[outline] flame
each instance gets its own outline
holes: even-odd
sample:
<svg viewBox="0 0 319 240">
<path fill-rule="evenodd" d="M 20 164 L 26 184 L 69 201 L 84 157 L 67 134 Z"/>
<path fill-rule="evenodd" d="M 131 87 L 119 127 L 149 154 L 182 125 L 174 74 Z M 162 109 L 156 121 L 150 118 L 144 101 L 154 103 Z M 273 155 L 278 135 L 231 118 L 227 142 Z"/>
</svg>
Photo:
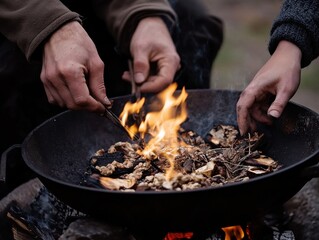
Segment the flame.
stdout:
<svg viewBox="0 0 319 240">
<path fill-rule="evenodd" d="M 241 226 L 231 226 L 229 227 L 225 227 L 221 229 L 225 232 L 225 236 L 224 240 L 240 240 L 244 239 L 245 235 L 245 234 Z M 194 233 L 190 232 L 187 232 L 183 233 L 167 233 L 167 234 L 163 240 L 176 240 L 187 239 L 191 239 L 194 237 Z"/>
<path fill-rule="evenodd" d="M 140 112 L 146 99 L 143 98 L 136 103 L 127 103 L 120 115 L 121 123 L 134 134 L 139 133 L 143 139 L 147 135 L 151 137 L 139 154 L 143 155 L 146 159 L 165 158 L 169 162 L 169 166 L 166 170 L 166 177 L 168 180 L 172 179 L 175 173 L 174 170 L 174 164 L 175 158 L 178 154 L 178 147 L 182 144 L 178 139 L 178 130 L 180 129 L 180 125 L 187 119 L 186 100 L 188 95 L 186 92 L 184 87 L 179 96 L 174 97 L 174 93 L 177 88 L 177 84 L 173 83 L 167 88 L 159 94 L 157 96 L 161 110 L 147 113 L 144 120 L 136 127 L 136 123 L 128 127 L 128 122 L 129 116 Z"/>
<path fill-rule="evenodd" d="M 141 99 L 134 103 L 128 102 L 126 103 L 122 112 L 120 115 L 120 119 L 123 126 L 127 129 L 130 136 L 132 139 L 138 132 L 138 126 L 135 124 L 134 124 L 130 126 L 127 123 L 130 115 L 137 114 L 139 114 L 144 104 L 145 100 L 145 98 L 141 98 Z"/>
<path fill-rule="evenodd" d="M 225 240 L 233 240 L 231 239 L 242 240 L 244 238 L 245 234 L 242 228 L 240 227 L 242 226 L 232 226 L 228 227 L 225 227 L 221 229 L 225 232 Z"/>
<path fill-rule="evenodd" d="M 193 235 L 193 233 L 191 232 L 188 232 L 184 233 L 169 233 L 165 236 L 164 240 L 173 240 L 188 239 L 192 239 Z"/>
</svg>

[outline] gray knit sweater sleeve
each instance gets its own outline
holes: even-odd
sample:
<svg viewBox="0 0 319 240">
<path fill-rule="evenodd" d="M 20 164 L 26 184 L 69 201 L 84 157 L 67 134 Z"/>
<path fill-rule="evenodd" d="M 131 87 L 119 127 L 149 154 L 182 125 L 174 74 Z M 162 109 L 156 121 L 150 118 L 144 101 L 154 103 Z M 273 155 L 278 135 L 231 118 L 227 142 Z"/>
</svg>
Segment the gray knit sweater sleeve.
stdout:
<svg viewBox="0 0 319 240">
<path fill-rule="evenodd" d="M 285 40 L 289 41 L 293 43 L 301 49 L 302 53 L 302 57 L 301 66 L 304 67 L 310 64 L 311 61 L 318 57 L 319 53 L 319 0 L 285 0 L 282 7 L 281 11 L 279 15 L 275 20 L 271 30 L 271 36 L 268 48 L 271 55 L 275 51 L 278 44 L 281 40 Z"/>
</svg>

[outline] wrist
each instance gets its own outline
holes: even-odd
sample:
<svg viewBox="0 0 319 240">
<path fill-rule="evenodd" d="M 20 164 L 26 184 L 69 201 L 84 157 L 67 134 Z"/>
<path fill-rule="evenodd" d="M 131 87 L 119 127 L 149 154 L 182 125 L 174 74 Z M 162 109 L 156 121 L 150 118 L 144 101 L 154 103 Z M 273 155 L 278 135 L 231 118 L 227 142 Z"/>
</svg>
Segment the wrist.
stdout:
<svg viewBox="0 0 319 240">
<path fill-rule="evenodd" d="M 300 49 L 294 44 L 288 41 L 284 40 L 280 41 L 276 49 L 275 54 L 280 54 L 288 56 L 288 57 L 297 61 L 300 63 L 301 63 L 302 55 L 302 53 Z"/>
</svg>

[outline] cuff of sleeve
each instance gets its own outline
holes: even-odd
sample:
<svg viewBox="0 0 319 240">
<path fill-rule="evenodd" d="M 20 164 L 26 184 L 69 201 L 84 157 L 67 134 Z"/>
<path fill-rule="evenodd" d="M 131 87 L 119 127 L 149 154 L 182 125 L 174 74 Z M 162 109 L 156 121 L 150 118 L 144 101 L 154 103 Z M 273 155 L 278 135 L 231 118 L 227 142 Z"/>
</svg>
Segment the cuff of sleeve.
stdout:
<svg viewBox="0 0 319 240">
<path fill-rule="evenodd" d="M 161 17 L 165 23 L 168 28 L 168 29 L 171 34 L 173 30 L 176 25 L 177 17 L 169 12 L 159 12 L 158 10 L 154 11 L 150 10 L 148 11 L 138 12 L 130 16 L 126 21 L 120 36 L 118 38 L 118 43 L 117 47 L 119 51 L 125 55 L 130 56 L 130 42 L 133 35 L 140 20 L 149 17 Z"/>
<path fill-rule="evenodd" d="M 33 38 L 29 45 L 28 49 L 26 49 L 26 56 L 28 61 L 40 61 L 42 57 L 42 53 L 43 45 L 46 39 L 54 32 L 63 25 L 68 22 L 73 21 L 77 21 L 81 23 L 82 23 L 80 16 L 80 15 L 74 12 L 69 12 L 64 14 L 57 18 L 37 35 Z"/>
<path fill-rule="evenodd" d="M 273 28 L 271 32 L 271 38 L 268 47 L 270 54 L 273 54 L 277 47 L 277 46 L 281 40 L 286 40 L 294 44 L 301 50 L 302 54 L 301 66 L 302 68 L 308 66 L 315 57 L 314 46 L 314 42 L 309 35 L 305 29 L 297 25 L 291 24 L 292 23 L 288 24 L 282 24 Z"/>
</svg>

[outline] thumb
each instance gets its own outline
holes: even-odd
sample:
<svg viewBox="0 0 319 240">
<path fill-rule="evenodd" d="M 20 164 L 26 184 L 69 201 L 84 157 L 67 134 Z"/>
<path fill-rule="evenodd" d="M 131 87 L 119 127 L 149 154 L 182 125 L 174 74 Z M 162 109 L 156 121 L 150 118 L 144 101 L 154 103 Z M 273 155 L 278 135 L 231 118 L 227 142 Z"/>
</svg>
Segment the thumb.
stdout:
<svg viewBox="0 0 319 240">
<path fill-rule="evenodd" d="M 281 115 L 291 96 L 282 92 L 279 92 L 276 97 L 274 101 L 271 105 L 268 110 L 268 115 L 269 115 L 275 118 L 279 118 Z"/>
<path fill-rule="evenodd" d="M 141 84 L 146 81 L 147 78 L 149 74 L 150 64 L 149 66 L 149 61 L 147 57 L 142 55 L 136 55 L 138 56 L 134 56 L 133 67 L 134 73 L 134 77 L 135 81 L 137 84 Z"/>
</svg>

